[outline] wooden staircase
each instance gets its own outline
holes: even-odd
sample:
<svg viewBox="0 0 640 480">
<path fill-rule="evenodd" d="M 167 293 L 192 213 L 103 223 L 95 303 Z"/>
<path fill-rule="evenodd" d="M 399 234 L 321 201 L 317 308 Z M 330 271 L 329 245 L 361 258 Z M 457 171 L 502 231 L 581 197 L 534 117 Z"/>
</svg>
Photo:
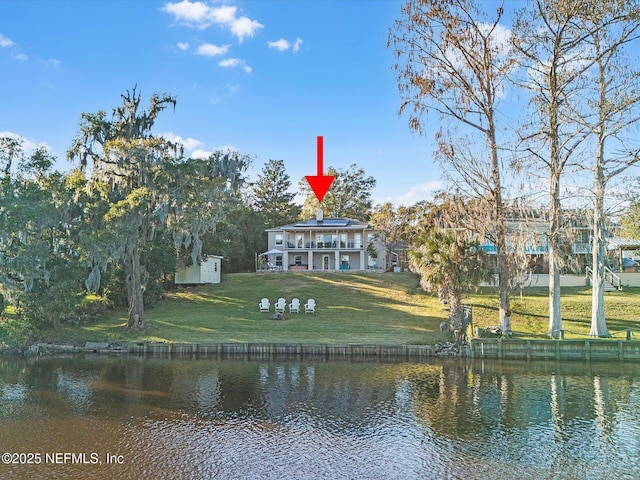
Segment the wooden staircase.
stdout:
<svg viewBox="0 0 640 480">
<path fill-rule="evenodd" d="M 604 272 L 604 277 L 605 291 L 622 291 L 622 282 L 620 278 L 612 271 L 607 267 L 605 267 Z M 586 267 L 586 271 L 590 286 L 593 286 L 593 271 L 590 267 Z"/>
</svg>

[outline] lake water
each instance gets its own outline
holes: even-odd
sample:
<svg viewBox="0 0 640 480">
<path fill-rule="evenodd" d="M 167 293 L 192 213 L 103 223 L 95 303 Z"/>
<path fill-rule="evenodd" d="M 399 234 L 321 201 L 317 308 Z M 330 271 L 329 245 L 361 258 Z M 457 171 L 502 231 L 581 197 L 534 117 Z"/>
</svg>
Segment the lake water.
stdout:
<svg viewBox="0 0 640 480">
<path fill-rule="evenodd" d="M 168 479 L 306 479 L 443 479 L 640 479 L 640 364 L 576 364 L 456 361 L 440 363 L 377 363 L 305 361 L 260 362 L 77 356 L 25 360 L 0 357 L 0 478 L 5 479 L 116 479 L 135 478 Z"/>
</svg>

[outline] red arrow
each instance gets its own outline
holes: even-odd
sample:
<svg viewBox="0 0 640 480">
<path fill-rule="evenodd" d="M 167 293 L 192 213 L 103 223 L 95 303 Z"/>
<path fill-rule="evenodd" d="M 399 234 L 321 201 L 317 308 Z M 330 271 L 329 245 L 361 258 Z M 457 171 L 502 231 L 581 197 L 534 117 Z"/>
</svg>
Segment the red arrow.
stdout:
<svg viewBox="0 0 640 480">
<path fill-rule="evenodd" d="M 320 202 L 322 201 L 336 176 L 330 175 L 323 175 L 323 136 L 317 136 L 317 175 L 311 175 L 305 176 L 311 188 Z"/>
</svg>

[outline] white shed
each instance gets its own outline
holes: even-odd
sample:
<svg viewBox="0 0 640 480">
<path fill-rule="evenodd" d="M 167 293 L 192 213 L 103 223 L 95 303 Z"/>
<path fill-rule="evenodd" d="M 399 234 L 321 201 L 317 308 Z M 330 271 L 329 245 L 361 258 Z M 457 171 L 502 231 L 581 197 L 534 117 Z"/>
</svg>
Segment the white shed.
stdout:
<svg viewBox="0 0 640 480">
<path fill-rule="evenodd" d="M 203 256 L 201 264 L 194 264 L 187 267 L 177 267 L 174 280 L 174 284 L 207 284 L 220 283 L 221 279 L 221 264 L 222 256 L 212 255 Z"/>
</svg>

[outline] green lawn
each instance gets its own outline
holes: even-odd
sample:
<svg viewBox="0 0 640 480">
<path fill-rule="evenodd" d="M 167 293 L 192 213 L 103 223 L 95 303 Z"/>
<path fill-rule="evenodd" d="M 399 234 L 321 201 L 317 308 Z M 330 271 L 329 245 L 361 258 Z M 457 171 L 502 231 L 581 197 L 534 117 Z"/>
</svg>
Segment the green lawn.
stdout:
<svg viewBox="0 0 640 480">
<path fill-rule="evenodd" d="M 549 311 L 548 288 L 530 288 L 524 290 L 523 295 L 518 292 L 512 296 L 512 329 L 516 332 L 534 335 L 545 335 L 548 328 L 548 315 Z M 637 330 L 636 339 L 640 338 L 640 288 L 627 288 L 623 292 L 605 292 L 605 315 L 610 333 L 616 338 L 625 338 L 627 329 Z M 590 332 L 591 316 L 591 297 L 592 291 L 590 287 L 562 288 L 561 309 L 566 338 L 584 338 Z M 497 297 L 494 289 L 482 289 L 479 293 L 470 295 L 466 302 L 473 306 L 475 326 L 487 326 L 496 325 L 498 304 Z"/>
<path fill-rule="evenodd" d="M 417 277 L 409 273 L 370 274 L 366 273 L 266 273 L 262 274 L 231 274 L 223 276 L 222 284 L 180 289 L 168 293 L 165 300 L 146 312 L 147 327 L 138 333 L 125 331 L 125 311 L 116 311 L 94 324 L 71 327 L 50 334 L 48 340 L 57 342 L 112 341 L 146 341 L 200 343 L 243 342 L 401 344 L 431 344 L 446 338 L 439 330 L 439 323 L 445 319 L 447 312 L 434 296 L 420 290 Z M 513 330 L 531 335 L 544 334 L 547 328 L 548 302 L 546 289 L 529 290 L 525 296 L 513 295 Z M 630 289 L 624 292 L 606 293 L 608 323 L 611 331 L 640 328 L 640 289 Z M 587 334 L 590 320 L 590 288 L 572 288 L 563 290 L 563 312 L 566 331 Z M 270 320 L 271 314 L 259 313 L 258 304 L 262 297 L 268 297 L 273 304 L 281 295 L 289 301 L 296 296 L 304 303 L 309 297 L 317 300 L 316 314 L 288 314 L 285 321 Z M 486 289 L 467 297 L 464 302 L 473 305 L 474 327 L 497 325 L 497 297 L 494 289 Z"/>
</svg>

